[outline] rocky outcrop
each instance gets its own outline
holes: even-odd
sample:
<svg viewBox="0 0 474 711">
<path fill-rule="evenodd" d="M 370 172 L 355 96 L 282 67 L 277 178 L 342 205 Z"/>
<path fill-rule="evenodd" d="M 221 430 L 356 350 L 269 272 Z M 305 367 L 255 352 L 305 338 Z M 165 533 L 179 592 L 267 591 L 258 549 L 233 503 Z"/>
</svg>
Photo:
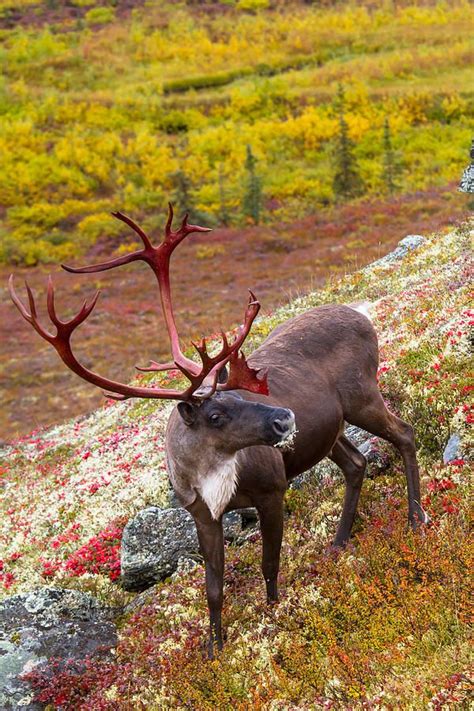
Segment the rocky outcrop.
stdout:
<svg viewBox="0 0 474 711">
<path fill-rule="evenodd" d="M 450 437 L 444 450 L 443 455 L 443 460 L 444 464 L 448 464 L 454 461 L 467 458 L 465 454 L 462 441 L 460 435 L 454 432 Z"/>
<path fill-rule="evenodd" d="M 195 525 L 191 515 L 183 508 L 162 509 L 157 507 L 148 507 L 137 514 L 125 527 L 122 539 L 121 556 L 121 584 L 127 591 L 142 591 L 159 581 L 168 577 L 176 571 L 180 560 L 199 557 L 199 545 Z M 226 540 L 236 540 L 242 533 L 244 525 L 241 515 L 236 511 L 224 515 L 224 533 Z"/>
<path fill-rule="evenodd" d="M 371 269 L 375 267 L 384 266 L 402 259 L 410 252 L 422 245 L 425 241 L 425 237 L 421 235 L 408 235 L 399 242 L 397 246 L 392 252 L 368 265 L 365 269 Z"/>
<path fill-rule="evenodd" d="M 0 603 L 0 706 L 1 710 L 21 709 L 32 711 L 43 708 L 43 704 L 35 703 L 33 690 L 27 681 L 20 678 L 24 673 L 45 669 L 50 659 L 55 659 L 61 669 L 61 663 L 71 660 L 77 662 L 98 655 L 104 656 L 117 642 L 116 628 L 111 619 L 111 611 L 104 610 L 92 596 L 75 590 L 52 588 L 42 588 L 31 592 L 13 596 Z"/>
</svg>

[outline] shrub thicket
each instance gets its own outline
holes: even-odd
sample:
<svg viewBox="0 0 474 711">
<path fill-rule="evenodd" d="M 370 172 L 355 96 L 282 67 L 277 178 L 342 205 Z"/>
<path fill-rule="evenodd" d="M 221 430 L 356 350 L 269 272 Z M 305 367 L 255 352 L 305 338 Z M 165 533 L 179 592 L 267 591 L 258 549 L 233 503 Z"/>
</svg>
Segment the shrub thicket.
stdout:
<svg viewBox="0 0 474 711">
<path fill-rule="evenodd" d="M 473 104 L 469 70 L 471 50 L 464 28 L 468 2 L 411 4 L 367 8 L 362 4 L 343 3 L 333 7 L 286 3 L 272 9 L 246 10 L 234 3 L 223 13 L 203 13 L 190 6 L 156 3 L 125 18 L 110 19 L 115 6 L 88 2 L 78 6 L 79 21 L 61 20 L 62 4 L 54 12 L 55 22 L 49 26 L 46 3 L 0 1 L 0 12 L 30 19 L 33 5 L 42 26 L 6 22 L 2 32 L 0 98 L 0 205 L 0 260 L 29 263 L 61 260 L 101 238 L 103 214 L 119 208 L 146 222 L 173 195 L 177 170 L 192 179 L 194 208 L 219 220 L 222 204 L 219 177 L 220 165 L 226 178 L 227 208 L 234 221 L 242 220 L 247 144 L 258 159 L 258 173 L 271 200 L 272 214 L 260 213 L 259 219 L 290 220 L 335 200 L 333 147 L 342 141 L 355 144 L 353 152 L 368 197 L 385 192 L 383 126 L 388 114 L 393 155 L 403 151 L 404 172 L 396 177 L 399 191 L 408 192 L 459 180 L 471 134 L 469 119 Z M 334 108 L 338 82 L 347 87 L 343 123 Z M 58 224 L 43 226 L 44 210 L 63 215 Z"/>
</svg>

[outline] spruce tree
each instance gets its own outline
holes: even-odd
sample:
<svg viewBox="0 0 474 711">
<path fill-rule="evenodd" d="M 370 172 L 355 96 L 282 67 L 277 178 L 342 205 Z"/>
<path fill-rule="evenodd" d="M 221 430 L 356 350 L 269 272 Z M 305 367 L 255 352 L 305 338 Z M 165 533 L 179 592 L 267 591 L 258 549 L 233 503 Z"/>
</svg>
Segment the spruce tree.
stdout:
<svg viewBox="0 0 474 711">
<path fill-rule="evenodd" d="M 400 173 L 400 164 L 397 158 L 395 151 L 393 150 L 389 119 L 386 117 L 384 122 L 383 145 L 383 179 L 386 191 L 389 195 L 393 195 L 395 191 L 399 188 L 398 180 L 397 179 Z"/>
<path fill-rule="evenodd" d="M 192 182 L 186 173 L 181 169 L 171 175 L 174 188 L 174 192 L 172 198 L 172 202 L 175 210 L 175 214 L 181 219 L 187 212 L 190 223 L 208 225 L 214 222 L 213 217 L 208 213 L 201 211 L 196 208 L 192 194 Z"/>
<path fill-rule="evenodd" d="M 339 84 L 338 93 L 338 100 L 339 130 L 336 141 L 335 156 L 336 167 L 333 182 L 333 187 L 336 197 L 346 200 L 359 195 L 363 192 L 364 188 L 363 182 L 359 174 L 357 163 L 354 156 L 354 144 L 349 136 L 347 123 L 345 119 L 345 97 L 343 87 Z"/>
<path fill-rule="evenodd" d="M 224 173 L 223 168 L 221 163 L 219 166 L 218 180 L 219 190 L 219 202 L 220 200 L 219 216 L 221 224 L 225 226 L 228 226 L 230 222 L 230 215 L 227 203 L 227 197 L 224 182 Z"/>
<path fill-rule="evenodd" d="M 257 161 L 251 149 L 250 145 L 247 145 L 247 155 L 245 165 L 247 174 L 246 179 L 246 189 L 243 201 L 243 213 L 245 217 L 250 218 L 255 225 L 259 225 L 262 206 L 262 182 L 260 176 L 257 175 L 255 168 Z"/>
<path fill-rule="evenodd" d="M 173 198 L 173 202 L 177 215 L 184 215 L 185 213 L 189 213 L 190 219 L 193 211 L 193 207 L 191 193 L 191 181 L 183 170 L 179 170 L 172 174 L 172 178 L 174 189 Z"/>
</svg>

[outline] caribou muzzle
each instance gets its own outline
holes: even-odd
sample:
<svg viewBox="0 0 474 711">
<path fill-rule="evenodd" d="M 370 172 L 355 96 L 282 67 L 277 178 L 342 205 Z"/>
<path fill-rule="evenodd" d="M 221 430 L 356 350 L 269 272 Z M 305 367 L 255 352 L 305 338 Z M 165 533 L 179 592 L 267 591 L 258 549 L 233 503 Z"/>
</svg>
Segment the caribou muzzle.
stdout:
<svg viewBox="0 0 474 711">
<path fill-rule="evenodd" d="M 269 433 L 272 438 L 270 444 L 274 445 L 284 443 L 295 431 L 295 418 L 294 414 L 290 409 L 282 408 L 272 408 L 272 412 L 269 421 Z"/>
</svg>

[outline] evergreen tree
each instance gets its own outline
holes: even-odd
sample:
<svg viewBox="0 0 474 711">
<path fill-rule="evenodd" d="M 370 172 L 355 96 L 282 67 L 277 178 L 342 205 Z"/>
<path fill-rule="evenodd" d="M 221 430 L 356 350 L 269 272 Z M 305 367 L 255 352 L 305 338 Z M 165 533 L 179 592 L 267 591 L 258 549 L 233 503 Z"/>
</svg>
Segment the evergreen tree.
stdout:
<svg viewBox="0 0 474 711">
<path fill-rule="evenodd" d="M 247 154 L 245 166 L 247 172 L 246 183 L 246 190 L 243 201 L 243 213 L 245 217 L 250 218 L 256 226 L 259 224 L 262 206 L 262 182 L 260 176 L 257 175 L 255 168 L 257 161 L 251 149 L 250 145 L 247 145 Z"/>
<path fill-rule="evenodd" d="M 343 87 L 339 84 L 338 96 L 339 131 L 336 144 L 335 155 L 336 168 L 333 180 L 333 187 L 335 195 L 339 198 L 346 199 L 360 195 L 364 189 L 363 182 L 359 174 L 357 164 L 354 155 L 354 144 L 349 136 L 347 123 L 344 116 L 345 110 L 345 97 Z"/>
<path fill-rule="evenodd" d="M 192 184 L 190 179 L 184 171 L 179 170 L 171 175 L 174 188 L 172 200 L 176 216 L 180 219 L 188 212 L 189 222 L 195 224 L 201 224 L 209 226 L 214 220 L 210 214 L 198 210 L 195 206 L 192 194 Z"/>
<path fill-rule="evenodd" d="M 226 192 L 224 182 L 224 174 L 222 164 L 220 164 L 219 167 L 218 179 L 220 207 L 219 212 L 220 221 L 223 226 L 228 226 L 230 222 L 230 214 L 228 209 Z"/>
<path fill-rule="evenodd" d="M 383 176 L 386 192 L 391 196 L 399 187 L 397 179 L 400 173 L 400 165 L 395 152 L 393 149 L 392 142 L 389 119 L 386 116 L 384 124 L 383 145 L 383 167 L 384 169 Z"/>
<path fill-rule="evenodd" d="M 191 193 L 191 182 L 187 175 L 181 169 L 172 174 L 172 179 L 174 188 L 173 199 L 174 208 L 177 215 L 183 215 L 188 212 L 191 219 L 193 208 Z"/>
</svg>

